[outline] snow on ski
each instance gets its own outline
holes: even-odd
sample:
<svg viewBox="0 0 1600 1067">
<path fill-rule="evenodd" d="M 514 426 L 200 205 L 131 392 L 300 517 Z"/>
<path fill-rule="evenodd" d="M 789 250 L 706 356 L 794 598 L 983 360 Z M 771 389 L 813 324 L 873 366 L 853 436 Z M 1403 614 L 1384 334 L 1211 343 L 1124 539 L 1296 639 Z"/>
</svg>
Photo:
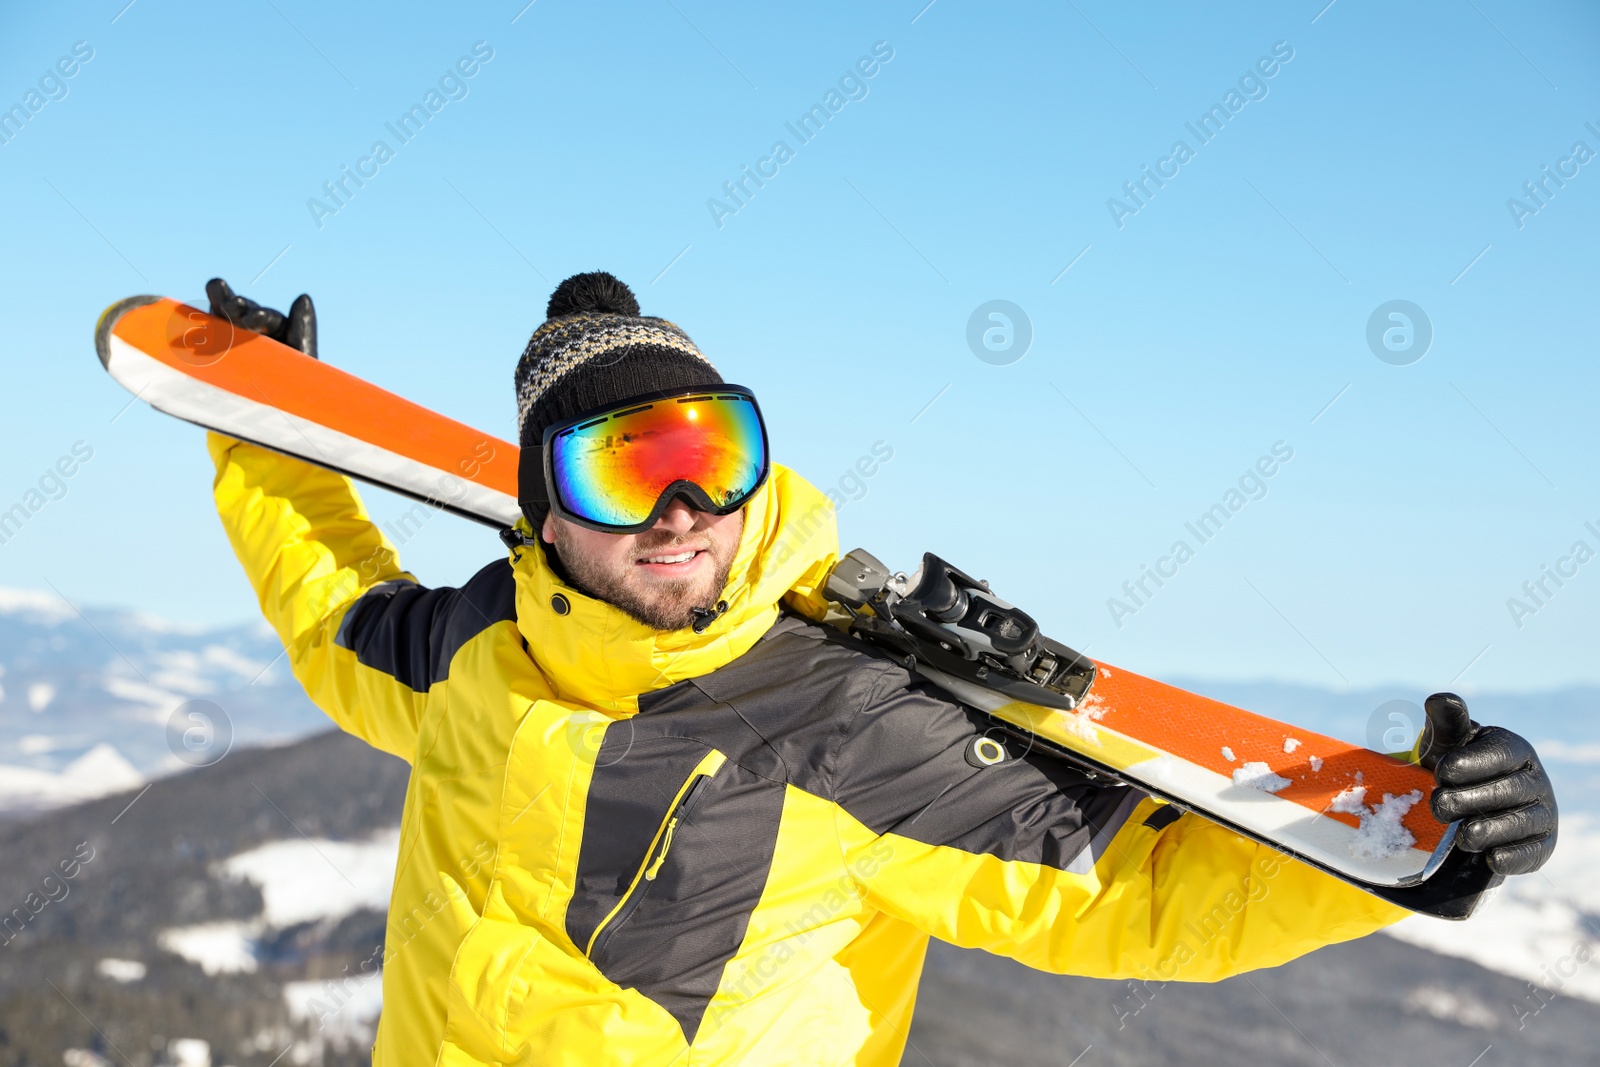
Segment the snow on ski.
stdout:
<svg viewBox="0 0 1600 1067">
<path fill-rule="evenodd" d="M 1202 697 L 1095 661 L 1091 689 L 1070 709 L 1033 704 L 919 662 L 915 669 L 957 698 L 1054 751 L 1203 815 L 1405 907 L 1446 918 L 1464 919 L 1497 881 L 1479 856 L 1452 849 L 1453 832 L 1430 815 L 1433 775 L 1419 766 Z M 345 372 L 172 299 L 143 296 L 120 301 L 105 312 L 96 330 L 97 353 L 108 372 L 129 391 L 164 413 L 357 477 L 502 529 L 516 522 L 517 447 L 396 396 Z"/>
<path fill-rule="evenodd" d="M 1090 760 L 1117 777 L 1219 819 L 1257 839 L 1272 842 L 1324 867 L 1373 885 L 1397 887 L 1414 883 L 1429 865 L 1447 829 L 1431 816 L 1426 801 L 1434 786 L 1432 775 L 1421 767 L 1188 692 L 1096 661 L 1096 681 L 1077 709 L 1069 711 L 1008 699 L 975 683 L 918 668 L 963 701 L 1038 738 Z M 1286 752 L 1291 738 L 1302 743 Z"/>
</svg>

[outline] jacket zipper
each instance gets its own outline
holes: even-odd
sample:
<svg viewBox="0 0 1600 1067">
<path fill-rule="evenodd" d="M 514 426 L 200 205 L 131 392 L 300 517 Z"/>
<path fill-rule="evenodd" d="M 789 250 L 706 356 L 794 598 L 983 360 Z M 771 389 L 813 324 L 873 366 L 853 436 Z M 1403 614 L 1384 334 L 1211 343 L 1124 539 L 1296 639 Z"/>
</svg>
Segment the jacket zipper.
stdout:
<svg viewBox="0 0 1600 1067">
<path fill-rule="evenodd" d="M 654 882 L 666 861 L 678 824 L 687 814 L 703 788 L 717 772 L 724 760 L 720 753 L 712 752 L 695 770 L 657 832 L 656 838 L 622 900 L 602 922 L 591 937 L 586 953 L 591 959 L 598 957 L 612 934 L 628 920 L 647 894 L 650 884 Z"/>
</svg>

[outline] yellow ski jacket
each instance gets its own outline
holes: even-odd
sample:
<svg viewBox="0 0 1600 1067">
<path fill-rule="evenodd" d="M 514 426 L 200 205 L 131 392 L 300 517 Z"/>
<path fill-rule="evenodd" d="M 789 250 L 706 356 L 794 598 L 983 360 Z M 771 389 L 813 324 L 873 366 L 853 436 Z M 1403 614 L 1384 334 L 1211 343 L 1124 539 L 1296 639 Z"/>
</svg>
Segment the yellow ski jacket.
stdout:
<svg viewBox="0 0 1600 1067">
<path fill-rule="evenodd" d="M 1404 915 L 1401 910 L 1129 787 L 1092 780 L 1063 762 L 1018 752 L 993 765 L 973 754 L 985 722 L 874 651 L 806 618 L 838 549 L 827 499 L 794 473 L 779 467 L 750 505 L 725 596 L 730 608 L 703 633 L 654 631 L 563 583 L 535 547 L 493 562 L 459 589 L 425 589 L 405 572 L 346 477 L 213 434 L 216 502 L 227 534 L 308 695 L 341 727 L 412 765 L 385 948 L 375 1064 L 681 1065 L 898 1064 L 929 936 L 1006 956 L 1047 972 L 1199 982 L 1280 963 L 1324 944 L 1362 936 Z"/>
</svg>

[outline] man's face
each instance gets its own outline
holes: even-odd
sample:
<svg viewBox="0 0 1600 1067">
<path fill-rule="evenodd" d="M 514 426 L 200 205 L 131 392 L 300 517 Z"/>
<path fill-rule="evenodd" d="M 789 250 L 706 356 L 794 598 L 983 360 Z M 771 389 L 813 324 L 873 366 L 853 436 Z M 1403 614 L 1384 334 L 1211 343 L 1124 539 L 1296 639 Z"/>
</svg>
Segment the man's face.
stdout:
<svg viewBox="0 0 1600 1067">
<path fill-rule="evenodd" d="M 597 532 L 548 514 L 541 530 L 542 540 L 555 546 L 561 560 L 574 582 L 590 595 L 614 605 L 639 622 L 658 630 L 669 631 L 688 627 L 694 622 L 693 608 L 713 609 L 726 583 L 743 530 L 743 511 L 717 517 L 691 508 L 682 499 L 674 499 L 652 529 L 631 535 Z"/>
</svg>

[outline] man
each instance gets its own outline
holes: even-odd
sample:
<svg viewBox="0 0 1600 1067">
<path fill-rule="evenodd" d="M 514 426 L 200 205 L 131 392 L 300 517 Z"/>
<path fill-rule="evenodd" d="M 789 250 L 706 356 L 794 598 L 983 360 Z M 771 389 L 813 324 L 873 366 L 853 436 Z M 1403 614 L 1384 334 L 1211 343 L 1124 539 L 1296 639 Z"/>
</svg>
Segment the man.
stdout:
<svg viewBox="0 0 1600 1067">
<path fill-rule="evenodd" d="M 1135 789 L 1089 778 L 1065 762 L 1019 751 L 996 763 L 971 757 L 985 721 L 876 652 L 820 624 L 819 588 L 839 553 L 831 525 L 796 520 L 829 512 L 819 491 L 771 460 L 755 397 L 725 382 L 681 328 L 641 313 L 631 291 L 611 275 L 592 272 L 562 282 L 516 368 L 524 518 L 507 553 L 458 589 L 425 589 L 403 570 L 344 476 L 213 434 L 217 506 L 230 539 L 308 694 L 345 729 L 412 764 L 386 942 L 376 1064 L 894 1064 L 900 1060 L 928 937 L 995 952 L 1052 972 L 1202 981 L 1281 963 L 1319 946 L 1364 935 L 1402 917 L 1401 910 Z M 1439 737 L 1437 815 L 1465 821 L 1459 840 L 1505 874 L 1535 870 L 1555 847 L 1556 809 L 1548 780 L 1527 742 L 1504 730 L 1474 727 L 1459 697 L 1429 698 L 1430 735 Z M 214 311 L 315 354 L 315 312 L 303 295 L 285 318 L 212 281 Z"/>
</svg>

